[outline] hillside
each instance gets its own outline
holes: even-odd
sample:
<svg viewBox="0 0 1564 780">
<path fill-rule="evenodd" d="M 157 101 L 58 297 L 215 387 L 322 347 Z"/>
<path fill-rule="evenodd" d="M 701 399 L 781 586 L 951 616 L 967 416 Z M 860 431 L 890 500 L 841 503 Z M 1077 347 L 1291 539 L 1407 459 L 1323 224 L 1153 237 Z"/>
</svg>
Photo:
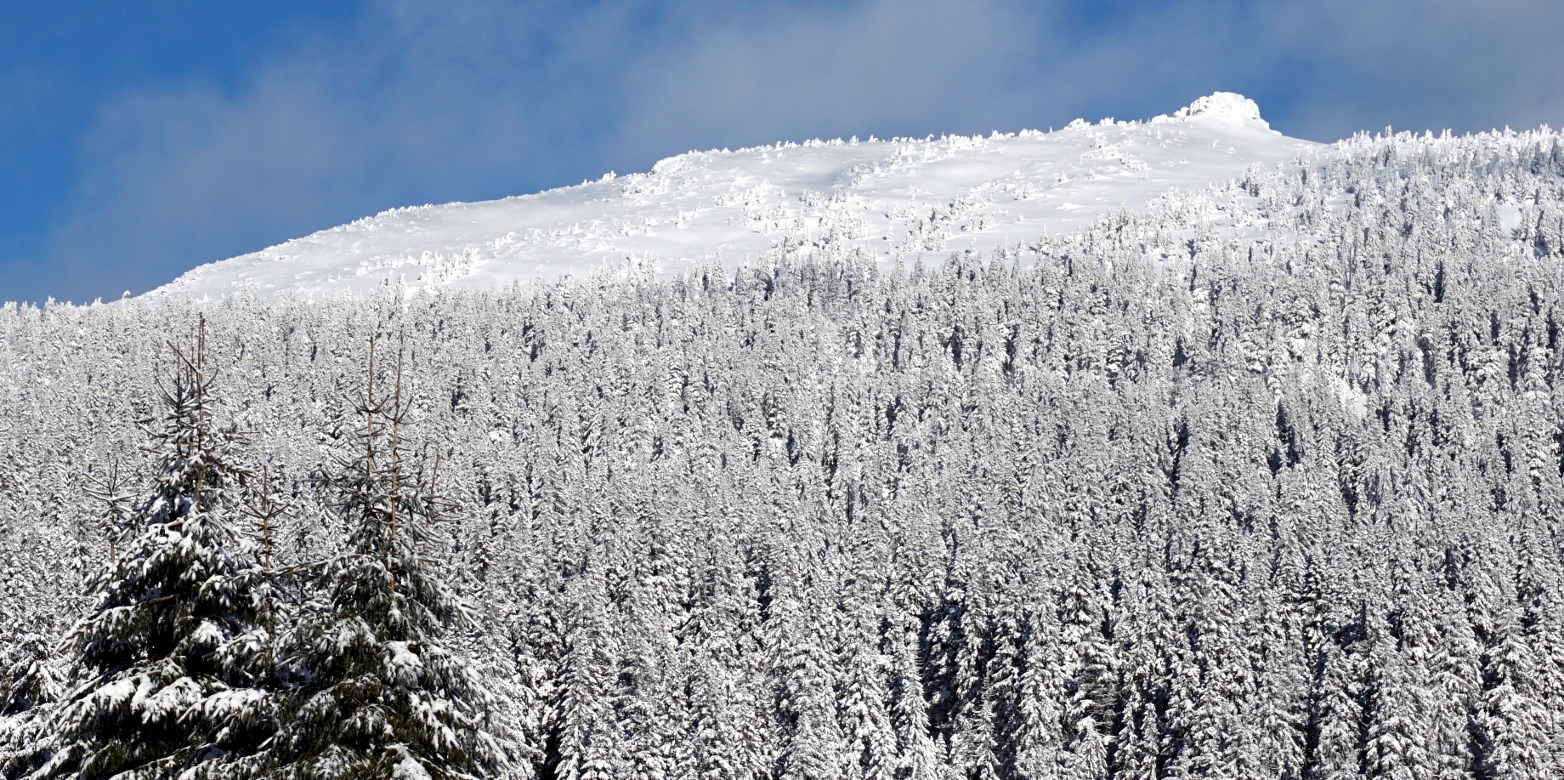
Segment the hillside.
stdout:
<svg viewBox="0 0 1564 780">
<path fill-rule="evenodd" d="M 1144 780 L 1148 778 L 1559 778 L 1564 766 L 1564 135 L 1547 129 L 1467 135 L 1359 135 L 1143 204 L 984 254 L 948 253 L 958 230 L 907 256 L 869 252 L 873 239 L 813 241 L 796 224 L 752 263 L 674 274 L 651 267 L 492 289 L 481 272 L 413 295 L 316 279 L 290 295 L 146 296 L 99 307 L 0 305 L 0 678 L 0 777 L 13 778 L 731 778 L 910 780 Z M 1239 101 L 1219 97 L 1166 120 L 961 143 L 1067 145 L 1089 137 L 1204 139 L 1221 132 L 1281 145 Z M 494 203 L 397 212 L 356 228 L 367 237 L 451 240 L 463 209 L 523 212 L 552 197 L 579 223 L 569 190 Z M 639 178 L 585 185 L 624 200 L 624 181 L 655 182 L 743 155 L 847 155 L 846 144 L 688 157 Z M 411 213 L 455 220 L 418 234 Z M 300 246 L 347 245 L 347 227 Z"/>
<path fill-rule="evenodd" d="M 695 152 L 659 161 L 651 170 L 503 200 L 398 208 L 239 257 L 198 267 L 150 294 L 216 298 L 242 289 L 258 296 L 312 297 L 370 293 L 389 280 L 410 289 L 503 289 L 517 281 L 548 281 L 632 262 L 671 276 L 708 263 L 731 268 L 785 247 L 791 255 L 859 253 L 885 263 L 941 260 L 956 252 L 984 258 L 999 249 L 1026 245 L 1042 234 L 1074 232 L 1120 210 L 1140 211 L 1171 190 L 1193 191 L 1235 178 L 1252 166 L 1271 167 L 1320 147 L 1271 131 L 1254 102 L 1233 93 L 1215 93 L 1177 111 L 1145 122 L 1076 122 L 1061 130 L 969 137 L 792 143 L 747 149 Z"/>
</svg>

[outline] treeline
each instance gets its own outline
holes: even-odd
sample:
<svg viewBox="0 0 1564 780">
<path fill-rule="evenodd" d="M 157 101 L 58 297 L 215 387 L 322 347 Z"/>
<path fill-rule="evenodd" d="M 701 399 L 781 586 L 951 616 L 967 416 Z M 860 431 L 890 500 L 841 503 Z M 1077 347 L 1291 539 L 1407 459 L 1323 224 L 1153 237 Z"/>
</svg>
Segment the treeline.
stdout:
<svg viewBox="0 0 1564 780">
<path fill-rule="evenodd" d="M 270 625 L 306 628 L 254 633 L 257 658 L 300 659 L 299 647 L 333 641 L 329 618 L 387 590 L 299 588 L 297 576 L 359 548 L 366 511 L 343 512 L 343 497 L 344 453 L 360 451 L 369 344 L 401 344 L 402 446 L 427 469 L 412 497 L 438 507 L 406 554 L 473 608 L 474 621 L 430 624 L 430 640 L 492 693 L 483 729 L 500 751 L 488 769 L 441 769 L 452 754 L 429 753 L 427 771 L 522 777 L 976 778 L 1327 777 L 1547 778 L 1564 774 L 1564 549 L 1558 519 L 1564 497 L 1564 275 L 1564 158 L 1556 133 L 1355 138 L 1328 156 L 1243 180 L 983 261 L 956 259 L 938 268 L 883 268 L 821 250 L 733 272 L 712 268 L 671 282 L 627 275 L 504 292 L 395 296 L 335 305 L 237 300 L 202 307 L 231 425 L 250 436 L 235 452 L 235 505 L 285 508 L 230 517 L 252 548 L 244 593 L 264 587 Z M 151 525 L 107 485 L 159 485 L 169 470 L 134 423 L 168 407 L 153 391 L 171 370 L 164 334 L 188 332 L 196 315 L 188 304 L 133 302 L 96 308 L 9 308 L 0 320 L 0 527 L 6 727 L 16 757 L 58 724 L 102 672 L 54 652 L 103 617 L 100 582 Z M 280 732 L 313 676 L 283 660 L 256 671 Z M 263 730 L 211 760 L 244 763 L 285 741 Z M 360 735 L 389 751 L 400 737 Z"/>
</svg>

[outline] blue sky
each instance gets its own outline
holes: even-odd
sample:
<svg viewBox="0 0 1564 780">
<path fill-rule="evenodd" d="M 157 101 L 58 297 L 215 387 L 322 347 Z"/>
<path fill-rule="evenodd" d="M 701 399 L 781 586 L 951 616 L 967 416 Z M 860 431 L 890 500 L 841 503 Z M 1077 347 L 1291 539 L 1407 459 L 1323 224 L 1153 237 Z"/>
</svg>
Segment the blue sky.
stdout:
<svg viewBox="0 0 1564 780">
<path fill-rule="evenodd" d="M 398 205 L 493 198 L 579 182 L 609 170 L 642 171 L 662 157 L 694 149 L 820 137 L 917 135 L 1061 126 L 1076 116 L 1134 118 L 1167 112 L 1216 89 L 1239 91 L 1257 100 L 1271 125 L 1293 136 L 1330 141 L 1359 129 L 1480 129 L 1564 123 L 1564 80 L 1556 79 L 1556 31 L 1564 28 L 1564 5 L 1553 0 L 1318 0 L 1314 2 L 1071 0 L 870 0 L 765 4 L 626 0 L 572 3 L 488 0 L 222 3 L 158 0 L 134 3 L 11 3 L 0 31 L 0 262 L 0 300 L 107 299 L 156 287 L 196 264 L 236 255 Z"/>
</svg>

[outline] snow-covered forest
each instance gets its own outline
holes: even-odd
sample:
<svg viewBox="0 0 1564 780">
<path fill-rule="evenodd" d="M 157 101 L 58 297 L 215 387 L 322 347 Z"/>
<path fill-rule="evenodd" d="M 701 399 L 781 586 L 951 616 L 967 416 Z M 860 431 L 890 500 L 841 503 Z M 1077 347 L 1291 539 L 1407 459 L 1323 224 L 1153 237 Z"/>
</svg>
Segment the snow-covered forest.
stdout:
<svg viewBox="0 0 1564 780">
<path fill-rule="evenodd" d="M 1011 250 L 909 269 L 787 241 L 758 266 L 699 268 L 671 281 L 634 271 L 505 291 L 382 295 L 340 302 L 135 300 L 89 307 L 7 305 L 0 320 L 0 776 L 14 777 L 995 778 L 1553 778 L 1564 774 L 1564 137 L 1547 130 L 1462 137 L 1357 136 L 1321 154 Z"/>
</svg>

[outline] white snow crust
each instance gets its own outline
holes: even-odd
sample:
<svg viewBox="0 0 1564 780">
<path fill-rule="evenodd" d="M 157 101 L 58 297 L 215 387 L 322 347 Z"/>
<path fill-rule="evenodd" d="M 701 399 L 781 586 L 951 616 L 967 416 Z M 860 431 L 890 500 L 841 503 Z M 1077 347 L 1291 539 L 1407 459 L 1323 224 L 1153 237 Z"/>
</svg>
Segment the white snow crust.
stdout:
<svg viewBox="0 0 1564 780">
<path fill-rule="evenodd" d="M 987 254 L 1035 240 L 1042 234 L 1073 232 L 1121 210 L 1138 210 L 1169 191 L 1199 189 L 1240 176 L 1248 166 L 1288 162 L 1318 146 L 1271 131 L 1252 99 L 1220 91 L 1150 122 L 1076 121 L 1061 130 L 913 139 L 809 141 L 743 149 L 693 152 L 661 160 L 649 171 L 493 201 L 398 208 L 234 258 L 197 267 L 149 295 L 216 299 L 243 290 L 262 298 L 281 296 L 312 298 L 369 294 L 391 282 L 410 292 L 437 288 L 496 289 L 518 282 L 551 281 L 632 263 L 667 276 L 710 264 L 729 267 L 784 249 L 795 256 L 819 252 L 859 253 L 883 263 L 942 260 L 954 253 Z"/>
<path fill-rule="evenodd" d="M 1269 124 L 1262 118 L 1258 104 L 1245 96 L 1230 92 L 1216 92 L 1210 95 L 1200 98 L 1169 116 L 1165 115 L 1154 118 L 1152 123 L 1161 123 L 1183 121 L 1214 122 L 1269 129 Z"/>
</svg>

